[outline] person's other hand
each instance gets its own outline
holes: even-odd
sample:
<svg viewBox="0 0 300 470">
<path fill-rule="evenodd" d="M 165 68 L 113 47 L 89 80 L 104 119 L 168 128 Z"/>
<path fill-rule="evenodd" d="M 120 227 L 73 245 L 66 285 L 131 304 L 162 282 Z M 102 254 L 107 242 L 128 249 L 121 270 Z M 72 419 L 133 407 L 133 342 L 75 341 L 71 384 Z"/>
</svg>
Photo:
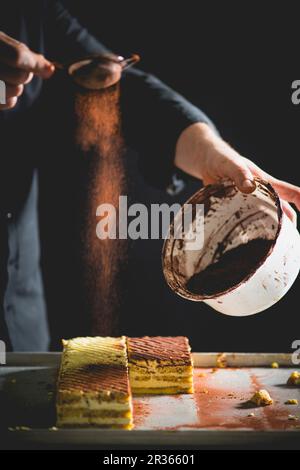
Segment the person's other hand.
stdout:
<svg viewBox="0 0 300 470">
<path fill-rule="evenodd" d="M 53 73 L 55 69 L 54 65 L 49 62 L 43 55 L 33 52 L 24 44 L 10 37 L 3 32 L 0 32 L 0 79 L 6 84 L 6 104 L 0 104 L 0 110 L 9 109 L 13 108 L 16 104 L 18 99 L 23 92 L 24 86 L 32 80 L 34 74 L 44 78 L 49 78 Z"/>
<path fill-rule="evenodd" d="M 259 177 L 271 183 L 274 188 L 278 193 L 282 201 L 282 206 L 284 211 L 291 220 L 296 224 L 296 213 L 289 203 L 293 203 L 300 211 L 300 188 L 296 186 L 271 176 L 260 168 L 250 160 L 242 156 L 237 152 L 212 130 L 207 124 L 201 123 L 197 123 L 190 126 L 183 131 L 178 139 L 176 147 L 175 164 L 180 169 L 193 176 L 201 179 L 205 185 L 215 183 L 227 178 L 231 179 L 242 192 L 247 193 L 251 193 L 255 188 L 253 181 L 254 176 Z"/>
</svg>

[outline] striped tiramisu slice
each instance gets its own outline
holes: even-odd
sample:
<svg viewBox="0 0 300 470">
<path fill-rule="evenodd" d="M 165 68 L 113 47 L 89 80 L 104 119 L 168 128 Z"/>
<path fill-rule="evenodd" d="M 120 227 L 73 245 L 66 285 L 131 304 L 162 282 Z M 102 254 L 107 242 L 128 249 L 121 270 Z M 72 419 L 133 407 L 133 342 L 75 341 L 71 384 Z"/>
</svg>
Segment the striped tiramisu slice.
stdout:
<svg viewBox="0 0 300 470">
<path fill-rule="evenodd" d="M 193 393 L 193 368 L 190 345 L 187 337 L 159 337 L 127 338 L 128 353 L 129 371 L 130 381 L 132 392 L 136 394 L 166 394 L 189 393 Z"/>
<path fill-rule="evenodd" d="M 108 337 L 88 337 L 84 338 L 76 338 L 69 340 L 63 340 L 64 347 L 58 381 L 57 394 L 57 426 L 86 426 L 93 425 L 107 427 L 125 428 L 130 429 L 132 425 L 132 405 L 128 373 L 125 337 L 114 338 Z"/>
</svg>

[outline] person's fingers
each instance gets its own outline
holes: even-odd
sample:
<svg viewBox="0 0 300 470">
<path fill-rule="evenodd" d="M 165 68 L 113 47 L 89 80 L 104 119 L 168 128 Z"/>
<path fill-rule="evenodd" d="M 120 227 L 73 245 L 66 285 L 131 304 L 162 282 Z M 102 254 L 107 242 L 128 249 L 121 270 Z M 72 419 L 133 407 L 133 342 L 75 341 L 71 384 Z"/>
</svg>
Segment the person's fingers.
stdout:
<svg viewBox="0 0 300 470">
<path fill-rule="evenodd" d="M 203 185 L 208 185 L 217 183 L 220 180 L 217 178 L 213 178 L 209 176 L 204 176 L 202 177 Z"/>
<path fill-rule="evenodd" d="M 55 69 L 54 65 L 43 56 L 32 51 L 24 44 L 8 36 L 4 33 L 0 31 L 0 56 L 2 62 L 11 67 L 20 69 L 31 72 L 44 78 L 49 78 L 53 73 Z"/>
<path fill-rule="evenodd" d="M 16 97 L 18 97 L 23 93 L 24 87 L 23 85 L 6 85 L 6 99 Z"/>
<path fill-rule="evenodd" d="M 280 198 L 288 202 L 295 204 L 298 210 L 300 210 L 300 188 L 292 184 L 278 179 L 274 177 L 262 170 L 256 165 L 252 162 L 245 159 L 251 170 L 254 175 L 262 178 L 269 182 L 279 194 Z"/>
<path fill-rule="evenodd" d="M 250 193 L 254 191 L 256 187 L 255 183 L 253 180 L 253 175 L 251 171 L 244 161 L 241 159 L 230 158 L 226 158 L 220 170 L 223 177 L 227 177 L 233 180 L 236 185 L 240 191 L 246 193 Z"/>
<path fill-rule="evenodd" d="M 279 195 L 282 199 L 291 203 L 295 204 L 295 205 L 299 211 L 300 209 L 300 188 L 289 183 L 279 180 L 275 178 L 270 178 L 270 182 Z"/>
<path fill-rule="evenodd" d="M 251 191 L 244 191 L 242 185 L 244 184 L 246 178 L 249 178 L 251 184 L 253 184 L 255 190 L 255 183 L 253 183 L 253 177 L 257 176 L 269 182 L 277 192 L 281 200 L 282 209 L 292 222 L 296 225 L 297 221 L 297 216 L 296 212 L 288 202 L 293 202 L 300 211 L 300 188 L 289 183 L 276 179 L 261 169 L 256 165 L 254 163 L 243 158 L 240 162 L 230 161 L 228 176 L 233 179 L 238 188 L 243 192 L 253 192 Z M 248 170 L 251 174 L 251 178 L 250 180 Z"/>
<path fill-rule="evenodd" d="M 0 110 L 8 110 L 13 108 L 16 104 L 18 99 L 17 97 L 12 97 L 14 98 L 8 98 L 6 102 L 6 104 L 1 104 L 0 106 Z"/>
<path fill-rule="evenodd" d="M 282 208 L 285 213 L 288 217 L 294 224 L 295 226 L 297 223 L 297 215 L 295 210 L 291 207 L 289 203 L 283 200 L 281 200 L 281 202 Z"/>
<path fill-rule="evenodd" d="M 0 65 L 0 79 L 4 81 L 7 85 L 17 85 L 26 84 L 30 82 L 33 77 L 33 73 L 24 70 L 11 67 L 7 65 L 1 64 Z"/>
<path fill-rule="evenodd" d="M 40 76 L 41 78 L 46 79 L 51 77 L 55 70 L 55 66 L 50 62 L 41 54 L 33 53 L 32 51 L 28 50 L 22 59 L 22 68 L 28 71 L 32 72 L 36 75 Z"/>
</svg>

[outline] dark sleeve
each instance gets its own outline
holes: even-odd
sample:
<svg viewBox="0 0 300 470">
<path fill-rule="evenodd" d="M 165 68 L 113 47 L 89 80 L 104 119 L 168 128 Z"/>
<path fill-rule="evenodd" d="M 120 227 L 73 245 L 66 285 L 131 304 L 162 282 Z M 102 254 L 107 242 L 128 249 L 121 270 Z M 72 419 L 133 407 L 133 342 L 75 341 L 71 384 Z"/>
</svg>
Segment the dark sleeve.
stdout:
<svg viewBox="0 0 300 470">
<path fill-rule="evenodd" d="M 64 63 L 72 62 L 88 55 L 106 53 L 111 52 L 85 29 L 67 10 L 59 1 L 49 0 L 45 2 L 44 15 L 45 40 L 46 44 L 46 55 L 51 59 Z"/>
<path fill-rule="evenodd" d="M 182 96 L 170 88 L 154 76 L 134 68 L 125 72 L 121 82 L 121 108 L 124 133 L 127 144 L 137 150 L 140 155 L 139 166 L 144 176 L 150 183 L 162 188 L 167 186 L 175 169 L 174 165 L 175 149 L 177 140 L 182 131 L 191 124 L 198 122 L 206 123 L 215 129 L 214 125 L 206 115 Z"/>
</svg>

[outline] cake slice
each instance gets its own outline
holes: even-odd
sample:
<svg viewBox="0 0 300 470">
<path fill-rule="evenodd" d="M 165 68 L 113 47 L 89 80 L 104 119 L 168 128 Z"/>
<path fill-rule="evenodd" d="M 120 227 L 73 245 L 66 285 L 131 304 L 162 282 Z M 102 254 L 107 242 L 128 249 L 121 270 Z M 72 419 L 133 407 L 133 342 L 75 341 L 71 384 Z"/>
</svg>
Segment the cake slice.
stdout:
<svg viewBox="0 0 300 470">
<path fill-rule="evenodd" d="M 189 393 L 193 393 L 193 367 L 190 346 L 187 337 L 159 337 L 127 338 L 127 343 L 129 367 L 129 374 L 131 387 L 133 394 L 168 394 Z"/>
<path fill-rule="evenodd" d="M 76 338 L 69 340 L 63 340 L 63 351 L 57 387 L 57 426 L 87 426 L 94 425 L 102 427 L 121 428 L 131 429 L 132 425 L 132 404 L 128 373 L 128 368 L 126 350 L 126 340 L 124 336 L 119 338 L 103 337 L 96 337 Z"/>
</svg>

